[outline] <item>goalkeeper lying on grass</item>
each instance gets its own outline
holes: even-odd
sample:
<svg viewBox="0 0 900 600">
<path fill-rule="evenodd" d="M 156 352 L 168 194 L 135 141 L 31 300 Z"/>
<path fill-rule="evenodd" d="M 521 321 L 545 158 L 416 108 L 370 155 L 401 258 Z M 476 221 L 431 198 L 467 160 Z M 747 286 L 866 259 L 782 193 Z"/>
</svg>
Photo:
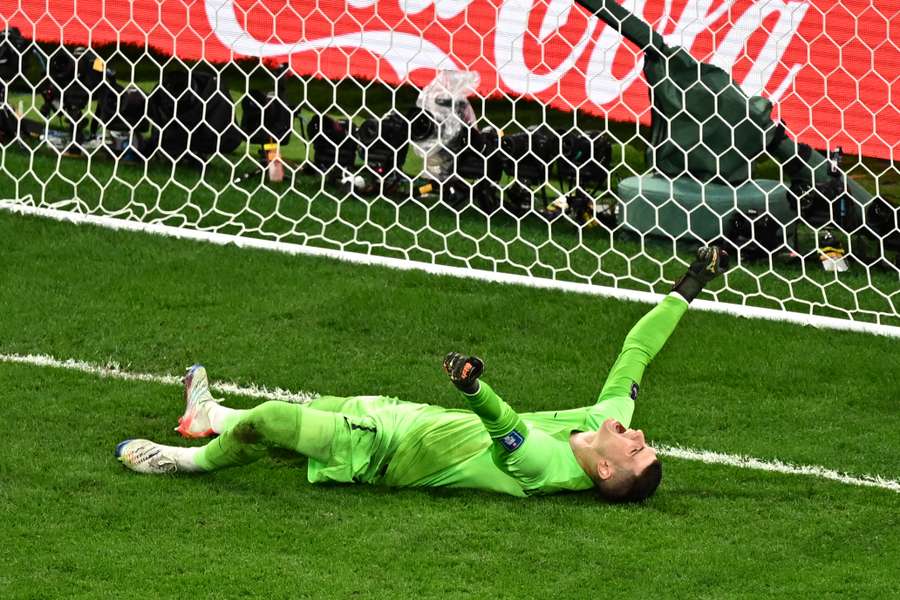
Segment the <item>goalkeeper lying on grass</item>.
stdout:
<svg viewBox="0 0 900 600">
<path fill-rule="evenodd" d="M 210 394 L 205 369 L 197 364 L 184 376 L 186 410 L 176 431 L 189 438 L 217 437 L 203 447 L 186 448 L 166 446 L 145 440 L 126 440 L 116 447 L 115 454 L 126 467 L 141 473 L 204 472 L 250 463 L 264 456 L 270 447 L 289 449 L 309 457 L 308 477 L 311 482 L 360 482 L 398 487 L 443 486 L 485 489 L 520 496 L 597 488 L 601 496 L 612 501 L 642 501 L 654 493 L 661 479 L 661 466 L 654 449 L 646 445 L 643 431 L 629 428 L 643 371 L 673 331 L 689 304 L 707 283 L 727 267 L 727 256 L 715 247 L 700 248 L 697 259 L 667 297 L 645 315 L 629 333 L 595 405 L 584 408 L 517 414 L 480 377 L 484 369 L 481 359 L 451 353 L 442 365 L 472 410 L 453 410 L 384 397 L 321 397 L 302 405 L 270 400 L 250 410 L 228 409 Z"/>
</svg>

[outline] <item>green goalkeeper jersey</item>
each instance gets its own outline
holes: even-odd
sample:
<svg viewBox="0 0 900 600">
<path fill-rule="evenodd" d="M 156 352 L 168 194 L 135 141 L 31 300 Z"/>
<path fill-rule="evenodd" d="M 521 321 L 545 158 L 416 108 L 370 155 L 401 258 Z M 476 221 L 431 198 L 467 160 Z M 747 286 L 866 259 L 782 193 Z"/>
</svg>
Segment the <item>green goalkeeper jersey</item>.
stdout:
<svg viewBox="0 0 900 600">
<path fill-rule="evenodd" d="M 333 444 L 332 459 L 326 463 L 310 459 L 308 475 L 310 481 L 355 481 L 402 487 L 437 486 L 475 488 L 523 496 L 590 489 L 594 484 L 577 462 L 568 440 L 573 432 L 595 430 L 607 418 L 615 419 L 626 427 L 630 425 L 642 375 L 646 367 L 668 338 L 689 304 L 679 297 L 669 296 L 643 317 L 627 336 L 621 352 L 609 374 L 596 404 L 580 408 L 516 414 L 483 380 L 476 394 L 465 396 L 472 410 L 454 410 L 432 405 L 410 403 L 387 397 L 325 398 L 314 401 L 311 408 L 342 413 L 347 426 Z"/>
<path fill-rule="evenodd" d="M 469 410 L 446 409 L 438 406 L 405 402 L 386 397 L 324 398 L 313 402 L 312 408 L 329 410 L 366 420 L 358 424 L 353 419 L 351 432 L 360 438 L 334 445 L 345 450 L 336 453 L 330 464 L 309 460 L 309 481 L 347 481 L 347 464 L 365 465 L 350 480 L 399 487 L 439 486 L 475 488 L 522 496 L 589 489 L 594 485 L 576 461 L 569 444 L 569 437 L 573 432 L 595 429 L 607 418 L 615 418 L 627 426 L 631 419 L 633 400 L 626 396 L 604 400 L 593 406 L 568 410 L 523 413 L 519 415 L 528 430 L 525 442 L 510 455 L 517 459 L 513 465 L 503 459 L 503 453 L 477 414 Z M 501 401 L 487 383 L 482 382 L 478 396 L 489 401 Z"/>
<path fill-rule="evenodd" d="M 595 429 L 607 418 L 615 418 L 627 426 L 631 419 L 633 403 L 630 397 L 610 399 L 589 407 L 567 410 L 526 413 L 519 414 L 527 429 L 527 438 L 513 452 L 517 459 L 513 465 L 503 459 L 504 449 L 495 442 L 478 416 L 469 411 L 435 411 L 429 418 L 417 419 L 400 443 L 385 475 L 384 484 L 401 486 L 443 486 L 476 488 L 508 493 L 519 496 L 591 489 L 593 483 L 578 463 L 570 446 L 569 438 L 573 432 Z M 494 396 L 494 391 L 482 381 L 479 396 Z"/>
</svg>

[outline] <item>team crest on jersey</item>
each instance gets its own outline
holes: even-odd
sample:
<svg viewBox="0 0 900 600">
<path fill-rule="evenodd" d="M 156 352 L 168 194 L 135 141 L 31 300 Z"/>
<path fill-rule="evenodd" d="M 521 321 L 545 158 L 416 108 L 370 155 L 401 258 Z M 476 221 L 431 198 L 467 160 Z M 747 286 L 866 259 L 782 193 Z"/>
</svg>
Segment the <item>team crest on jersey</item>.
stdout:
<svg viewBox="0 0 900 600">
<path fill-rule="evenodd" d="M 499 439 L 500 443 L 508 452 L 512 452 L 521 446 L 524 441 L 524 437 L 517 430 L 512 430 L 506 435 Z"/>
<path fill-rule="evenodd" d="M 635 382 L 633 382 L 631 388 L 630 392 L 630 396 L 632 400 L 636 400 L 638 396 L 639 390 L 639 385 Z"/>
</svg>

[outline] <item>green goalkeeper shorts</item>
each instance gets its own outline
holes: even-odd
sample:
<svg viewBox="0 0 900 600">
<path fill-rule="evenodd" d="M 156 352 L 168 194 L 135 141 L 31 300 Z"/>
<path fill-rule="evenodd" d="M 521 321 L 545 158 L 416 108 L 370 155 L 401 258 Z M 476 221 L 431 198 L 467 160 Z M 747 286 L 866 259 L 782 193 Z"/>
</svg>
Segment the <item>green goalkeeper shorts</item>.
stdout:
<svg viewBox="0 0 900 600">
<path fill-rule="evenodd" d="M 310 404 L 310 408 L 333 414 L 334 431 L 329 459 L 325 462 L 310 458 L 308 466 L 308 480 L 313 483 L 324 482 L 353 482 L 378 483 L 386 473 L 392 453 L 403 432 L 421 411 L 427 409 L 427 405 L 399 401 L 395 398 L 374 396 L 340 397 L 325 396 L 315 400 Z"/>
</svg>

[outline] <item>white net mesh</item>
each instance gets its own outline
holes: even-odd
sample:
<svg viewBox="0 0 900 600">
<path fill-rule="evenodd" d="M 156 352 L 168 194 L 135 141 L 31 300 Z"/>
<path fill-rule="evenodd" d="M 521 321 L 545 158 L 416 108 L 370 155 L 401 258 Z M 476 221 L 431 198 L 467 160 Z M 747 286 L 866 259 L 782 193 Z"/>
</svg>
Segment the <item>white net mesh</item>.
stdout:
<svg viewBox="0 0 900 600">
<path fill-rule="evenodd" d="M 900 172 L 893 161 L 900 136 L 900 112 L 895 104 L 900 66 L 896 7 L 889 1 L 628 0 L 621 6 L 599 0 L 416 0 L 136 2 L 112 5 L 96 0 L 73 4 L 25 2 L 0 8 L 0 78 L 2 85 L 0 189 L 4 198 L 36 206 L 416 261 L 641 291 L 666 291 L 699 244 L 716 242 L 728 248 L 738 265 L 706 297 L 716 301 L 898 326 L 900 322 L 898 195 Z"/>
</svg>

